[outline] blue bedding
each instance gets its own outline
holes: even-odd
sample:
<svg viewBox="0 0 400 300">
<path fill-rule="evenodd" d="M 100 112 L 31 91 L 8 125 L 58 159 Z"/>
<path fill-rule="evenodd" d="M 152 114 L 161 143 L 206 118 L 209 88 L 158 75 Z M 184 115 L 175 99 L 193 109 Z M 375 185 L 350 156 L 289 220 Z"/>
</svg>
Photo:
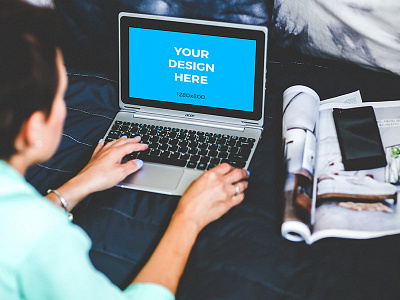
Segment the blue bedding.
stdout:
<svg viewBox="0 0 400 300">
<path fill-rule="evenodd" d="M 400 235 L 364 240 L 326 239 L 309 246 L 304 243 L 292 243 L 280 236 L 283 206 L 281 192 L 282 177 L 281 136 L 281 118 L 282 92 L 291 85 L 302 84 L 310 86 L 324 99 L 359 89 L 365 101 L 400 98 L 400 78 L 392 75 L 378 73 L 347 64 L 315 59 L 277 47 L 271 42 L 269 51 L 264 132 L 249 169 L 251 174 L 244 202 L 204 229 L 196 241 L 180 283 L 177 294 L 177 299 L 395 299 L 400 297 Z M 90 195 L 74 209 L 74 222 L 82 227 L 92 239 L 93 245 L 90 255 L 93 264 L 121 288 L 126 287 L 146 262 L 160 239 L 179 201 L 179 197 L 124 189 L 116 187 Z M 118 110 L 118 84 L 111 72 L 87 72 L 89 65 L 80 65 L 78 60 L 70 57 L 68 66 L 69 86 L 66 96 L 68 113 L 61 144 L 55 156 L 46 163 L 32 167 L 27 174 L 28 179 L 43 195 L 48 188 L 56 188 L 77 173 L 88 161 L 98 141 L 104 134 Z"/>
<path fill-rule="evenodd" d="M 359 78 L 353 80 L 354 88 L 366 89 L 368 80 L 375 80 L 378 76 L 374 72 L 351 68 L 344 70 L 328 68 L 321 72 L 321 65 L 303 64 L 273 59 L 269 61 L 265 129 L 250 167 L 251 175 L 244 202 L 230 211 L 226 216 L 206 227 L 199 236 L 193 249 L 179 287 L 177 299 L 375 299 L 391 299 L 395 295 L 399 296 L 400 264 L 400 236 L 394 236 L 362 241 L 335 239 L 322 240 L 311 246 L 287 241 L 280 236 L 282 204 L 280 194 L 281 159 L 280 142 L 280 117 L 281 93 L 286 87 L 301 81 L 316 89 L 324 97 L 346 92 L 346 81 L 350 71 Z M 90 195 L 74 210 L 75 222 L 86 230 L 94 243 L 90 254 L 94 265 L 123 289 L 146 262 L 162 235 L 178 202 L 178 197 L 116 188 Z M 68 115 L 61 144 L 55 156 L 45 164 L 34 166 L 28 172 L 28 179 L 43 193 L 49 188 L 57 187 L 74 175 L 85 165 L 98 141 L 104 134 L 117 110 L 117 83 L 105 76 L 69 70 L 69 86 L 66 96 Z M 387 78 L 386 86 L 398 84 L 398 78 Z"/>
</svg>

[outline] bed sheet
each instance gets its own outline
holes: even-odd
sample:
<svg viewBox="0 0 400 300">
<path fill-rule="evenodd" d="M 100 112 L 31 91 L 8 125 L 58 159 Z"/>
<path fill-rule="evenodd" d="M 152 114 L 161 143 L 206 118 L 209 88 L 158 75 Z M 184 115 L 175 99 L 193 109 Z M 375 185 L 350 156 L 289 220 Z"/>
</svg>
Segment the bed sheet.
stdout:
<svg viewBox="0 0 400 300">
<path fill-rule="evenodd" d="M 336 65 L 320 65 L 315 62 L 285 61 L 271 55 L 268 64 L 265 129 L 249 169 L 251 174 L 244 202 L 204 229 L 197 239 L 178 288 L 177 299 L 392 299 L 400 297 L 400 263 L 400 236 L 394 236 L 368 240 L 325 239 L 310 246 L 303 243 L 293 243 L 282 238 L 279 232 L 282 218 L 281 183 L 281 96 L 284 89 L 293 84 L 305 84 L 316 90 L 323 99 L 359 89 L 363 92 L 371 90 L 371 82 L 378 82 L 386 89 L 392 88 L 387 97 L 399 95 L 398 77 L 380 83 L 381 75 L 349 67 L 342 69 Z M 160 239 L 178 202 L 179 197 L 131 190 L 116 187 L 91 195 L 74 209 L 74 222 L 82 227 L 92 239 L 93 245 L 90 255 L 93 264 L 121 288 L 125 288 L 146 262 Z M 85 165 L 98 141 L 104 134 L 118 109 L 117 82 L 104 75 L 68 70 L 69 82 L 66 98 L 68 113 L 61 144 L 55 156 L 48 162 L 32 167 L 27 174 L 28 179 L 43 195 L 48 188 L 56 188 L 75 174 Z M 372 92 L 365 95 L 366 100 L 374 96 Z"/>
</svg>

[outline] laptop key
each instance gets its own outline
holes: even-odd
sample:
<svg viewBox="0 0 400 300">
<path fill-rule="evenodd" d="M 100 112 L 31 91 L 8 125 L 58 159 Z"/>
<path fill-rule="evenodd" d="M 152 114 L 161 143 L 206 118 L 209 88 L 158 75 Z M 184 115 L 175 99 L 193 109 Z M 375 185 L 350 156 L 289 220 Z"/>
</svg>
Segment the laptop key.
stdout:
<svg viewBox="0 0 400 300">
<path fill-rule="evenodd" d="M 200 157 L 200 155 L 191 155 L 190 159 L 188 160 L 195 162 L 199 161 Z"/>
<path fill-rule="evenodd" d="M 228 158 L 232 160 L 245 160 L 243 161 L 247 160 L 248 157 L 246 157 L 242 154 L 231 154 L 233 153 L 229 154 Z"/>
<path fill-rule="evenodd" d="M 158 147 L 157 148 L 161 150 L 167 150 L 168 148 L 168 144 L 158 144 Z"/>
<path fill-rule="evenodd" d="M 169 149 L 170 151 L 177 152 L 179 148 L 178 146 L 170 146 Z"/>
<path fill-rule="evenodd" d="M 196 155 L 198 151 L 198 149 L 196 148 L 189 148 L 187 152 L 188 153 L 194 155 Z"/>
<path fill-rule="evenodd" d="M 176 166 L 183 167 L 185 166 L 187 162 L 186 160 L 178 159 L 168 159 L 163 161 L 164 164 L 172 165 Z"/>
<path fill-rule="evenodd" d="M 218 153 L 218 151 L 214 150 L 210 150 L 208 154 L 208 156 L 213 157 L 217 157 Z"/>
<path fill-rule="evenodd" d="M 171 151 L 170 158 L 174 158 L 175 159 L 179 158 L 180 153 L 179 152 Z"/>
<path fill-rule="evenodd" d="M 210 160 L 210 164 L 212 164 L 217 165 L 221 163 L 221 159 L 219 158 L 211 158 Z"/>
<path fill-rule="evenodd" d="M 166 136 L 172 139 L 175 139 L 177 135 L 178 134 L 174 131 L 170 131 L 172 132 L 168 132 L 168 134 Z"/>
<path fill-rule="evenodd" d="M 221 158 L 226 159 L 228 156 L 229 155 L 228 152 L 219 152 L 218 157 L 219 158 Z"/>
<path fill-rule="evenodd" d="M 107 137 L 108 138 L 112 138 L 116 139 L 120 137 L 120 133 L 117 131 L 110 131 Z"/>
<path fill-rule="evenodd" d="M 142 154 L 137 157 L 141 159 L 145 162 L 159 163 L 176 166 L 184 167 L 186 164 L 187 163 L 186 160 L 170 158 L 165 158 L 160 156 L 156 156 L 142 155 Z"/>
<path fill-rule="evenodd" d="M 228 163 L 232 166 L 236 168 L 244 168 L 246 164 L 246 162 L 244 161 L 229 161 Z"/>
<path fill-rule="evenodd" d="M 172 146 L 177 146 L 179 141 L 178 139 L 172 139 L 167 143 Z"/>
<path fill-rule="evenodd" d="M 206 156 L 204 156 L 200 158 L 199 162 L 202 163 L 208 163 L 210 161 L 210 157 Z"/>
<path fill-rule="evenodd" d="M 170 154 L 170 152 L 165 150 L 160 150 L 160 157 L 163 158 L 168 158 Z"/>
<path fill-rule="evenodd" d="M 236 146 L 238 147 L 249 148 L 251 149 L 254 145 L 254 143 L 250 142 L 241 142 L 239 141 Z"/>
<path fill-rule="evenodd" d="M 161 138 L 160 137 L 159 142 L 162 144 L 168 144 L 169 142 L 169 138 L 165 137 Z"/>
<path fill-rule="evenodd" d="M 207 167 L 207 170 L 209 170 L 217 166 L 217 164 L 215 164 L 209 163 Z"/>
<path fill-rule="evenodd" d="M 116 140 L 117 139 L 107 137 L 105 140 L 105 144 L 106 144 L 112 141 Z"/>
<path fill-rule="evenodd" d="M 192 169 L 196 168 L 197 162 L 193 161 L 189 161 L 186 166 L 186 167 L 190 168 L 194 168 Z"/>
<path fill-rule="evenodd" d="M 160 150 L 158 149 L 151 149 L 150 153 L 148 154 L 151 156 L 159 156 L 160 152 Z"/>
<path fill-rule="evenodd" d="M 228 146 L 224 145 L 219 145 L 218 150 L 222 152 L 224 152 L 228 151 Z"/>
<path fill-rule="evenodd" d="M 190 155 L 191 154 L 185 153 L 181 153 L 179 157 L 179 159 L 182 159 L 187 161 L 188 159 L 189 161 Z"/>
<path fill-rule="evenodd" d="M 208 152 L 210 152 L 206 149 L 200 149 L 198 152 L 199 155 L 203 155 L 204 156 L 208 155 Z"/>
<path fill-rule="evenodd" d="M 127 132 L 125 131 L 129 131 L 129 125 L 122 125 L 119 130 L 122 131 Z"/>
<path fill-rule="evenodd" d="M 206 170 L 207 166 L 207 163 L 203 163 L 199 162 L 197 165 L 197 169 L 202 170 Z"/>
<path fill-rule="evenodd" d="M 189 149 L 188 147 L 179 147 L 178 151 L 182 153 L 187 153 Z"/>
</svg>

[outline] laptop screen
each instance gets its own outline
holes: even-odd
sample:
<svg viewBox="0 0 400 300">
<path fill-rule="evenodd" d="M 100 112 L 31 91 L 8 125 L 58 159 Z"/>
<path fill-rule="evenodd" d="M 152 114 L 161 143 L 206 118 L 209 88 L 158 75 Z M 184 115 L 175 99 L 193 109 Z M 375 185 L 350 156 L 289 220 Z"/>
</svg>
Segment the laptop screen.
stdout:
<svg viewBox="0 0 400 300">
<path fill-rule="evenodd" d="M 202 24 L 184 23 L 168 20 L 159 20 L 130 17 L 122 17 L 121 22 L 120 42 L 121 48 L 121 99 L 125 104 L 140 105 L 186 111 L 257 120 L 261 115 L 263 95 L 265 36 L 261 31 L 238 28 L 213 26 Z"/>
</svg>

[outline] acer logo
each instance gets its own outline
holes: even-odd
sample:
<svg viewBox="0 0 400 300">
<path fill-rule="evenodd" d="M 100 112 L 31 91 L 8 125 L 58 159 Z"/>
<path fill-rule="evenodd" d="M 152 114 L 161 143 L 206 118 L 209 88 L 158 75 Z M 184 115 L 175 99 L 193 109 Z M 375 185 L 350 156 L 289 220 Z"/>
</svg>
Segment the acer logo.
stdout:
<svg viewBox="0 0 400 300">
<path fill-rule="evenodd" d="M 194 117 L 196 115 L 192 114 L 185 114 L 186 117 Z"/>
</svg>

